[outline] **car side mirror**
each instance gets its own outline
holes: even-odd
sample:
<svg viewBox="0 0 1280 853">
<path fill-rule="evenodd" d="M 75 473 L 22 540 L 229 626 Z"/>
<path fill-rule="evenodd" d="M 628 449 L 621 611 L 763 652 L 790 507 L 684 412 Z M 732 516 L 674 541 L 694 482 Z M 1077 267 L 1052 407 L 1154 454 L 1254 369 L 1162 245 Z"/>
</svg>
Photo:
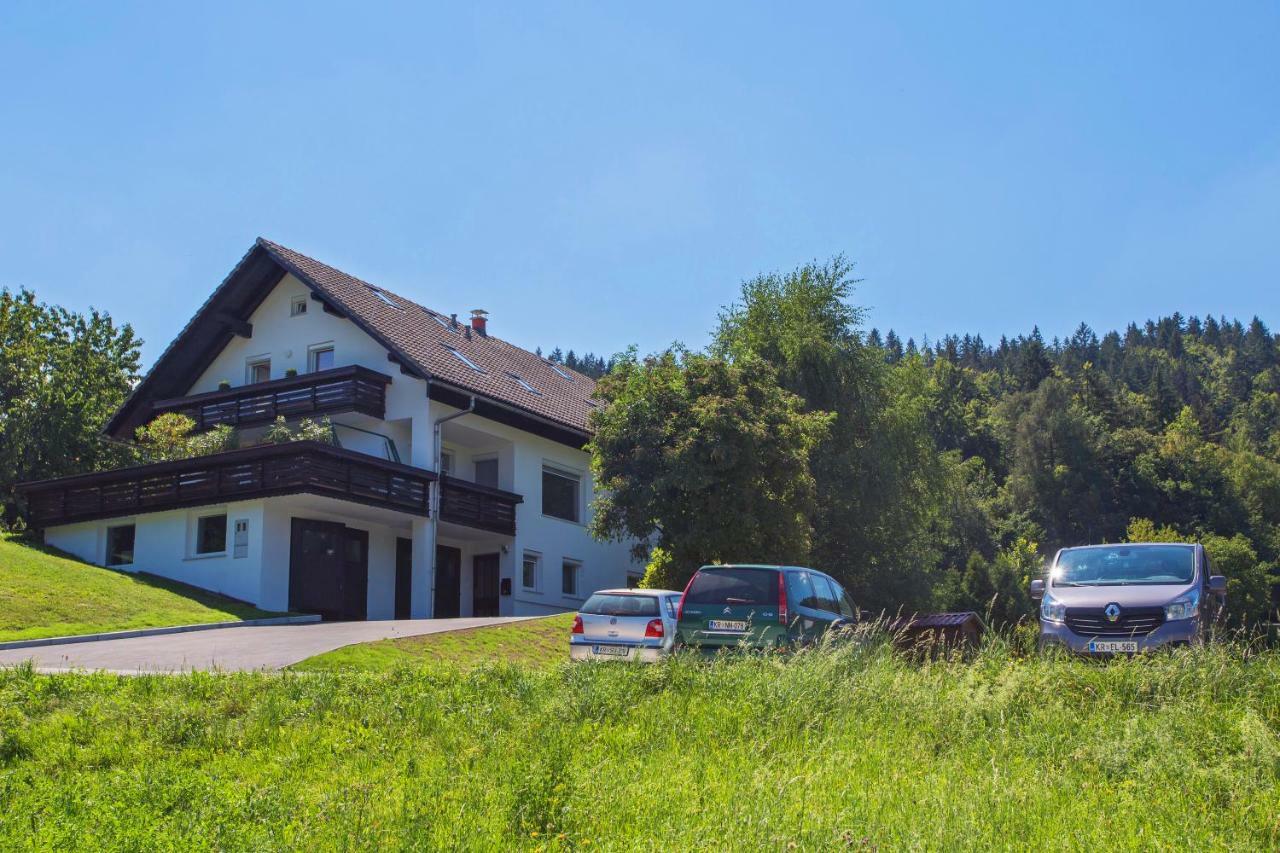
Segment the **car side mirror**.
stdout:
<svg viewBox="0 0 1280 853">
<path fill-rule="evenodd" d="M 1033 579 L 1030 584 L 1030 597 L 1034 600 L 1041 600 L 1044 595 L 1045 587 L 1043 579 Z"/>
<path fill-rule="evenodd" d="M 1227 588 L 1227 580 L 1225 576 L 1219 575 L 1213 575 L 1208 578 L 1208 588 L 1210 593 L 1216 595 L 1225 595 Z"/>
</svg>

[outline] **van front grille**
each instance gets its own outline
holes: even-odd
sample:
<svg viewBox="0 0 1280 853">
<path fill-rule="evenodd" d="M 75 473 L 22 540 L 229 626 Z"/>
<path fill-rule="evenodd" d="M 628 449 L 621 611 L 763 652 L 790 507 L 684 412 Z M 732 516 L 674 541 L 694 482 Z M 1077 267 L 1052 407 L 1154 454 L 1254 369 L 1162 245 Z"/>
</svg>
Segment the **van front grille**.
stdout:
<svg viewBox="0 0 1280 853">
<path fill-rule="evenodd" d="M 1140 607 L 1122 608 L 1119 617 L 1114 622 L 1108 619 L 1103 608 L 1070 608 L 1066 610 L 1065 623 L 1070 630 L 1079 635 L 1087 637 L 1112 637 L 1116 636 L 1133 637 L 1148 635 L 1164 622 L 1164 611 L 1162 607 Z"/>
</svg>

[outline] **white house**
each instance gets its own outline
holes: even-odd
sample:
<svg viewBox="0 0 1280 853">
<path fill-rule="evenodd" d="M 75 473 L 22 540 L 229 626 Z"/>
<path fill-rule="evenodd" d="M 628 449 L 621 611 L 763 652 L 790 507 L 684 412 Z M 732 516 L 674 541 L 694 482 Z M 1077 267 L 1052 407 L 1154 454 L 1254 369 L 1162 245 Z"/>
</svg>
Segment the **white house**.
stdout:
<svg viewBox="0 0 1280 853">
<path fill-rule="evenodd" d="M 593 380 L 488 334 L 483 312 L 467 320 L 438 313 L 277 244 L 259 239 L 175 339 L 106 427 L 112 437 L 131 440 L 137 428 L 164 412 L 188 413 L 202 430 L 226 423 L 238 429 L 239 450 L 24 485 L 31 516 L 49 543 L 96 564 L 163 575 L 277 611 L 319 612 L 329 618 L 370 619 L 539 614 L 572 609 L 595 589 L 632 584 L 640 576 L 626 543 L 594 541 L 587 530 L 594 489 L 585 451 Z M 335 442 L 259 443 L 264 431 L 277 418 L 330 418 Z"/>
</svg>

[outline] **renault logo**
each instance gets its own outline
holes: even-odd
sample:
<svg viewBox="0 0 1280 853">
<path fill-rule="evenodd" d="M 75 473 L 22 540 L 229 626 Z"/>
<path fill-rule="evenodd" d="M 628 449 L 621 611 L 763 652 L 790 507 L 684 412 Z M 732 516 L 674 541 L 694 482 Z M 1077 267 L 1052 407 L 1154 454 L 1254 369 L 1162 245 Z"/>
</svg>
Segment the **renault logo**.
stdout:
<svg viewBox="0 0 1280 853">
<path fill-rule="evenodd" d="M 1104 612 L 1105 615 L 1110 622 L 1116 622 L 1121 614 L 1121 609 L 1119 605 L 1115 603 L 1110 603 L 1105 607 Z"/>
</svg>

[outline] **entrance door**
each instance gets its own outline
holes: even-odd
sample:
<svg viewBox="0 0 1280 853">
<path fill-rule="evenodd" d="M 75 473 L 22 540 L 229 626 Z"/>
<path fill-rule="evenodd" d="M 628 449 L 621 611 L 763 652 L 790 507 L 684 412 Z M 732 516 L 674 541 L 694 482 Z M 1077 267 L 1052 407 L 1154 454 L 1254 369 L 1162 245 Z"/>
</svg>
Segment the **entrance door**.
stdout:
<svg viewBox="0 0 1280 853">
<path fill-rule="evenodd" d="M 368 544 L 366 531 L 351 530 L 340 523 L 294 518 L 291 524 L 291 541 L 289 587 L 289 609 L 296 612 L 316 613 L 327 619 L 365 619 L 367 615 Z"/>
<path fill-rule="evenodd" d="M 409 619 L 411 612 L 412 545 L 412 539 L 396 538 L 396 558 L 394 604 L 394 619 Z"/>
<path fill-rule="evenodd" d="M 433 618 L 453 618 L 460 616 L 460 595 L 461 551 L 454 547 L 438 545 L 436 552 L 436 573 Z"/>
<path fill-rule="evenodd" d="M 475 555 L 473 561 L 473 615 L 477 617 L 495 617 L 499 615 L 499 553 Z"/>
</svg>

